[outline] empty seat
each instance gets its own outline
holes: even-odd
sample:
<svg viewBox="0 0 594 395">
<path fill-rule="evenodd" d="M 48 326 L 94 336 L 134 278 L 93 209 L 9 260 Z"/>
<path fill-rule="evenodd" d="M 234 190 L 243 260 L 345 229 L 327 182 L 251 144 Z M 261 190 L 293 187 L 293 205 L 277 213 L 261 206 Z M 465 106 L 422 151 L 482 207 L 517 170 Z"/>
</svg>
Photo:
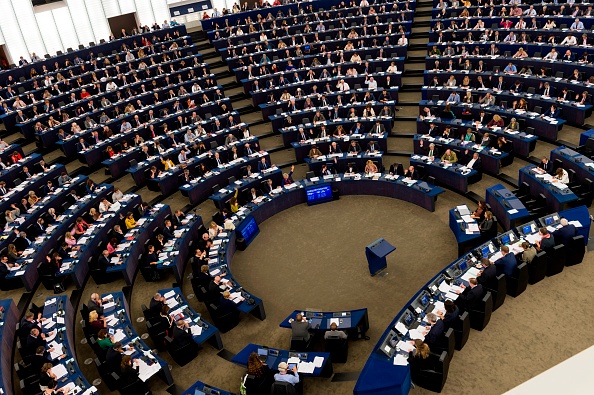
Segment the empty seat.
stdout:
<svg viewBox="0 0 594 395">
<path fill-rule="evenodd" d="M 546 276 L 552 276 L 558 274 L 562 272 L 565 266 L 566 258 L 565 254 L 566 250 L 565 245 L 561 244 L 554 247 L 552 251 L 546 253 L 548 257 L 547 264 L 547 271 Z"/>
<path fill-rule="evenodd" d="M 335 363 L 343 363 L 347 362 L 348 354 L 348 339 L 342 339 L 338 337 L 330 337 L 326 339 L 325 338 L 324 343 L 325 351 L 330 353 L 332 362 Z"/>
<path fill-rule="evenodd" d="M 469 338 L 470 328 L 470 320 L 469 313 L 466 311 L 459 315 L 458 319 L 454 321 L 452 328 L 453 328 L 455 337 L 455 350 L 461 350 L 464 346 Z"/>
<path fill-rule="evenodd" d="M 434 392 L 441 392 L 446 382 L 449 369 L 450 360 L 446 351 L 439 354 L 430 353 L 426 361 L 416 357 L 409 359 L 411 374 L 411 379 L 414 384 L 418 386 Z"/>
<path fill-rule="evenodd" d="M 505 274 L 499 274 L 491 284 L 485 284 L 483 285 L 486 290 L 492 293 L 493 301 L 493 311 L 497 310 L 504 302 L 507 295 L 507 280 Z"/>
<path fill-rule="evenodd" d="M 576 236 L 571 239 L 569 246 L 565 265 L 570 266 L 578 264 L 582 262 L 585 254 L 585 247 L 584 236 L 580 235 L 581 236 Z"/>
<path fill-rule="evenodd" d="M 541 251 L 536 255 L 528 265 L 528 283 L 532 285 L 537 283 L 542 280 L 546 277 L 547 269 L 547 254 L 545 251 Z"/>
<path fill-rule="evenodd" d="M 527 288 L 529 275 L 527 263 L 523 262 L 517 266 L 514 272 L 511 276 L 507 276 L 507 292 L 511 297 L 516 297 L 522 293 Z"/>
<path fill-rule="evenodd" d="M 469 312 L 470 318 L 471 328 L 481 331 L 486 327 L 490 320 L 492 312 L 493 304 L 492 294 L 490 292 L 486 292 L 486 293 L 477 307 L 473 309 L 468 308 L 465 310 Z"/>
</svg>

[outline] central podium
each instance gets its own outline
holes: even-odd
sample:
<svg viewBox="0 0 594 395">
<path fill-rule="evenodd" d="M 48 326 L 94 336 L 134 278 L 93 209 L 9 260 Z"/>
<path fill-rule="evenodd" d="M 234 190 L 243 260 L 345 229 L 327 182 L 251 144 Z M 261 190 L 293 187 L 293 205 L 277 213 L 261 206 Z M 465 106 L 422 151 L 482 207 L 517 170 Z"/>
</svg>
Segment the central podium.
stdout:
<svg viewBox="0 0 594 395">
<path fill-rule="evenodd" d="M 387 267 L 386 256 L 396 250 L 396 247 L 393 246 L 384 239 L 381 238 L 366 246 L 365 253 L 367 258 L 370 274 L 373 276 L 379 272 Z"/>
</svg>

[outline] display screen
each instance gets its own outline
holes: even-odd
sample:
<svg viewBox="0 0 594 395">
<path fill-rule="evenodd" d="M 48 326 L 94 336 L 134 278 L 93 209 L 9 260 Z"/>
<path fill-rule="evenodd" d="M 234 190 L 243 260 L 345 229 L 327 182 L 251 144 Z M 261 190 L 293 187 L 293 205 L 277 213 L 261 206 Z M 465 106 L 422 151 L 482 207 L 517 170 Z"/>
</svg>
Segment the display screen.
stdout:
<svg viewBox="0 0 594 395">
<path fill-rule="evenodd" d="M 466 270 L 466 269 L 468 266 L 467 262 L 465 261 L 464 261 L 459 264 L 459 269 L 462 271 Z"/>
<path fill-rule="evenodd" d="M 501 240 L 502 244 L 507 245 L 505 244 L 509 244 L 510 240 L 510 236 L 508 235 L 504 235 Z"/>
<path fill-rule="evenodd" d="M 325 185 L 320 185 L 312 187 L 306 189 L 307 201 L 308 205 L 311 205 L 328 202 L 332 200 L 332 190 L 331 185 L 327 184 Z"/>
<path fill-rule="evenodd" d="M 427 294 L 423 294 L 422 298 L 421 299 L 421 303 L 424 307 L 425 306 L 429 303 L 429 296 Z"/>
<path fill-rule="evenodd" d="M 243 221 L 237 229 L 240 235 L 245 241 L 246 246 L 250 244 L 253 239 L 258 235 L 260 231 L 258 225 L 253 217 L 249 216 Z"/>
<path fill-rule="evenodd" d="M 487 247 L 483 247 L 482 252 L 481 250 L 483 257 L 488 257 L 490 252 L 489 246 L 485 246 Z"/>
<path fill-rule="evenodd" d="M 532 230 L 531 226 L 529 225 L 525 225 L 527 226 L 524 226 L 522 230 L 524 235 L 530 234 Z"/>
<path fill-rule="evenodd" d="M 409 326 L 413 321 L 413 317 L 411 313 L 407 313 L 405 317 L 404 316 L 404 321 L 407 326 Z"/>
<path fill-rule="evenodd" d="M 554 222 L 554 221 L 553 217 L 549 217 L 545 218 L 545 223 L 547 226 L 553 224 Z"/>
</svg>

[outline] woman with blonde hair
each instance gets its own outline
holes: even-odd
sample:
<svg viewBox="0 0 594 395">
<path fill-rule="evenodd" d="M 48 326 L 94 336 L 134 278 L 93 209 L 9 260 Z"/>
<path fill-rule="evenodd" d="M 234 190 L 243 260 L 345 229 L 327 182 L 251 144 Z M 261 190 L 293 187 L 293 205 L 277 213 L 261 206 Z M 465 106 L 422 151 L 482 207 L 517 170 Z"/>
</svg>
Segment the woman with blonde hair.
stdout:
<svg viewBox="0 0 594 395">
<path fill-rule="evenodd" d="M 222 227 L 218 225 L 213 221 L 212 221 L 209 227 L 208 234 L 209 232 L 209 237 L 211 240 L 215 238 L 219 233 L 222 229 Z"/>
<path fill-rule="evenodd" d="M 378 169 L 376 165 L 374 164 L 372 160 L 368 160 L 366 163 L 365 169 L 364 170 L 366 174 L 373 174 L 378 173 Z"/>
<path fill-rule="evenodd" d="M 29 191 L 28 196 L 28 203 L 32 206 L 37 203 L 40 199 L 41 198 L 37 197 L 34 191 Z"/>
</svg>

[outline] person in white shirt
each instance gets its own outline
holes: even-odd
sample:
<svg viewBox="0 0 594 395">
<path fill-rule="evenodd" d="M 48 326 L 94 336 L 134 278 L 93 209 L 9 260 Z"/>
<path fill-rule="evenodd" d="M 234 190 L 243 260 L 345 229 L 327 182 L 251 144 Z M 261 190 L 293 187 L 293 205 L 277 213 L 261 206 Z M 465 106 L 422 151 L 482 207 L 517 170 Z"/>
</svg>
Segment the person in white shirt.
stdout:
<svg viewBox="0 0 594 395">
<path fill-rule="evenodd" d="M 34 51 L 31 55 L 31 58 L 32 62 L 39 61 L 42 59 L 39 56 L 38 57 Z"/>
<path fill-rule="evenodd" d="M 391 63 L 387 70 L 387 73 L 396 73 L 398 71 L 397 67 L 394 62 L 391 62 Z"/>
<path fill-rule="evenodd" d="M 366 0 L 361 0 L 360 5 L 360 7 L 367 7 L 369 6 L 369 2 Z"/>
<path fill-rule="evenodd" d="M 516 43 L 516 37 L 514 32 L 512 31 L 505 37 L 504 42 Z"/>
<path fill-rule="evenodd" d="M 197 136 L 193 133 L 191 129 L 189 129 L 184 137 L 184 142 L 187 143 L 191 143 Z"/>
<path fill-rule="evenodd" d="M 515 25 L 515 29 L 525 29 L 526 27 L 526 22 L 522 19 L 524 18 L 520 18 L 520 19 Z"/>
<path fill-rule="evenodd" d="M 181 163 L 185 163 L 188 161 L 187 154 L 185 149 L 182 149 L 179 154 L 178 157 L 178 162 Z"/>
<path fill-rule="evenodd" d="M 115 203 L 122 199 L 124 195 L 123 194 L 118 187 L 114 187 L 114 191 L 112 195 L 112 201 Z"/>
<path fill-rule="evenodd" d="M 192 93 L 194 93 L 201 92 L 202 90 L 202 89 L 198 83 L 194 83 L 192 87 Z"/>
<path fill-rule="evenodd" d="M 133 54 L 129 51 L 127 51 L 127 53 L 125 57 L 125 60 L 129 62 L 134 60 L 135 58 Z"/>
<path fill-rule="evenodd" d="M 473 155 L 472 159 L 470 160 L 466 166 L 467 167 L 471 169 L 472 169 L 475 163 L 479 158 L 479 154 L 476 152 L 474 152 Z"/>
<path fill-rule="evenodd" d="M 560 45 L 568 45 L 572 46 L 577 44 L 577 39 L 570 33 L 569 35 L 564 38 Z"/>
<path fill-rule="evenodd" d="M 336 84 L 336 88 L 340 91 L 349 91 L 350 89 L 350 88 L 349 84 L 344 81 L 344 79 L 341 79 L 337 85 Z"/>
<path fill-rule="evenodd" d="M 556 60 L 558 58 L 558 54 L 556 50 L 554 48 L 543 58 L 546 60 Z"/>
<path fill-rule="evenodd" d="M 537 14 L 536 10 L 535 10 L 533 5 L 530 5 L 528 9 L 526 9 L 523 13 L 523 15 L 528 16 L 536 16 Z"/>
<path fill-rule="evenodd" d="M 402 34 L 401 38 L 398 39 L 398 45 L 400 45 L 404 46 L 408 45 L 408 40 L 405 35 L 406 34 Z"/>
<path fill-rule="evenodd" d="M 575 21 L 570 27 L 571 30 L 582 30 L 584 29 L 584 25 L 583 24 L 579 19 L 580 18 L 576 18 Z"/>
<path fill-rule="evenodd" d="M 106 91 L 114 91 L 118 89 L 118 87 L 116 83 L 112 80 L 113 81 L 108 82 L 106 86 Z"/>
<path fill-rule="evenodd" d="M 568 172 L 563 169 L 560 167 L 556 170 L 553 182 L 559 182 L 564 184 L 568 184 L 569 183 L 569 179 Z"/>
<path fill-rule="evenodd" d="M 108 211 L 111 206 L 111 203 L 106 199 L 108 198 L 103 198 L 99 205 L 99 212 L 102 213 Z"/>
<path fill-rule="evenodd" d="M 368 89 L 372 90 L 376 90 L 378 86 L 377 84 L 377 80 L 376 82 L 373 77 L 372 77 L 367 78 L 366 76 L 366 79 L 365 84 L 368 85 Z"/>
</svg>

